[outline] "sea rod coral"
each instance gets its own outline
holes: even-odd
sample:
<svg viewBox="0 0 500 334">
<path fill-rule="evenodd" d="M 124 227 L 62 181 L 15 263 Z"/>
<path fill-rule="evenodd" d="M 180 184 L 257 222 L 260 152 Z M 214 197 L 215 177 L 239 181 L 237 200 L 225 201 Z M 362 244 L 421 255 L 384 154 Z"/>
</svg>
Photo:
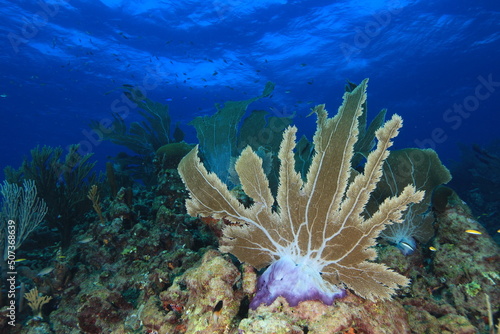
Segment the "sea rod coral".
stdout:
<svg viewBox="0 0 500 334">
<path fill-rule="evenodd" d="M 346 287 L 360 296 L 372 300 L 390 298 L 397 288 L 408 284 L 410 280 L 381 264 L 372 262 L 376 257 L 376 252 L 373 248 L 377 237 L 386 225 L 400 222 L 404 211 L 410 203 L 422 200 L 423 192 L 417 191 L 413 185 L 408 185 L 398 194 L 383 201 L 372 215 L 366 215 L 365 207 L 382 174 L 382 166 L 389 153 L 388 149 L 402 124 L 401 116 L 395 115 L 376 132 L 377 146 L 368 156 L 362 174 L 350 168 L 355 144 L 358 138 L 358 118 L 362 113 L 362 106 L 366 99 L 366 79 L 355 90 L 345 93 L 343 103 L 335 117 L 329 118 L 323 104 L 318 106 L 314 110 L 318 117 L 314 143 L 315 152 L 305 180 L 295 169 L 294 149 L 297 129 L 291 126 L 285 130 L 278 156 L 280 162 L 278 194 L 274 199 L 262 166 L 262 161 L 249 146 L 242 152 L 235 165 L 244 192 L 253 199 L 253 204 L 246 207 L 230 192 L 225 184 L 213 173 L 208 172 L 198 157 L 198 147 L 194 148 L 179 164 L 179 172 L 190 194 L 186 204 L 188 213 L 193 216 L 224 218 L 234 223 L 224 228 L 220 251 L 233 253 L 238 259 L 259 269 L 270 265 L 258 281 L 258 290 L 249 307 L 256 308 L 262 303 L 270 304 L 279 296 L 284 296 L 292 307 L 305 300 L 318 299 L 330 305 L 336 297 L 344 296 Z"/>
</svg>

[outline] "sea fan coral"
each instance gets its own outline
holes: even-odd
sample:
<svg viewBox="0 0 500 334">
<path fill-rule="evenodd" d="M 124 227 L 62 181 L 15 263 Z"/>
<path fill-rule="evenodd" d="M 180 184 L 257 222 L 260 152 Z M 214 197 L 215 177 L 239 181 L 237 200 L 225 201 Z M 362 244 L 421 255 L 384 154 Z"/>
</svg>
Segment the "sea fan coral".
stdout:
<svg viewBox="0 0 500 334">
<path fill-rule="evenodd" d="M 402 188 L 410 182 L 419 190 L 425 193 L 423 199 L 418 203 L 412 203 L 404 213 L 402 223 L 390 225 L 381 233 L 381 238 L 396 246 L 405 255 L 409 255 L 415 251 L 417 243 L 427 243 L 434 235 L 433 221 L 434 217 L 430 209 L 432 195 L 435 188 L 450 181 L 451 175 L 448 170 L 441 162 L 436 152 L 430 149 L 423 149 L 409 148 L 391 152 L 383 167 L 383 175 L 367 207 L 368 212 L 375 211 L 379 204 L 387 197 L 397 195 Z"/>
<path fill-rule="evenodd" d="M 301 174 L 295 170 L 294 154 L 296 127 L 290 127 L 285 131 L 278 156 L 280 161 L 279 184 L 276 200 L 272 195 L 268 181 L 262 167 L 262 161 L 249 146 L 242 152 L 235 165 L 244 192 L 253 199 L 253 204 L 245 208 L 215 174 L 208 172 L 199 159 L 197 147 L 183 158 L 179 166 L 179 172 L 190 194 L 186 204 L 188 213 L 193 216 L 224 218 L 235 223 L 224 228 L 221 250 L 236 255 L 240 261 L 248 263 L 259 269 L 271 264 L 264 274 L 259 278 L 258 291 L 250 306 L 256 309 L 261 303 L 270 304 L 279 296 L 284 296 L 293 307 L 303 300 L 318 299 L 328 304 L 332 303 L 335 297 L 342 296 L 344 288 L 349 288 L 362 297 L 372 300 L 389 298 L 399 286 L 405 286 L 410 282 L 407 278 L 391 270 L 384 265 L 372 262 L 377 256 L 373 247 L 380 232 L 387 225 L 401 222 L 402 213 L 410 203 L 422 200 L 423 193 L 408 185 L 398 195 L 385 199 L 369 217 L 365 216 L 364 209 L 382 174 L 382 166 L 389 153 L 388 149 L 402 124 L 402 118 L 396 115 L 376 132 L 377 147 L 368 155 L 363 174 L 356 172 L 351 167 L 355 144 L 358 138 L 358 118 L 362 113 L 362 105 L 366 101 L 366 79 L 358 87 L 344 95 L 344 101 L 335 117 L 329 119 L 323 104 L 313 109 L 318 117 L 317 128 L 314 138 L 314 154 L 305 183 Z"/>
</svg>

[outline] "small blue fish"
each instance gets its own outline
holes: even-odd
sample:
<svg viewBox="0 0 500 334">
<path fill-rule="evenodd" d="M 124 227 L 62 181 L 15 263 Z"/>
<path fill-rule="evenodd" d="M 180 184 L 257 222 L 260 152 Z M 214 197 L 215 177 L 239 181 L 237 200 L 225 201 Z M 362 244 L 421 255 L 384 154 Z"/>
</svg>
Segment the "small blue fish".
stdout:
<svg viewBox="0 0 500 334">
<path fill-rule="evenodd" d="M 398 240 L 396 244 L 396 246 L 401 252 L 403 255 L 407 256 L 411 254 L 416 250 L 417 246 L 417 244 L 414 238 L 410 236 L 405 236 Z"/>
<path fill-rule="evenodd" d="M 47 267 L 43 269 L 36 275 L 39 277 L 41 277 L 51 273 L 54 269 L 54 267 Z"/>
<path fill-rule="evenodd" d="M 402 241 L 397 245 L 397 246 L 405 256 L 406 255 L 413 253 L 415 250 L 415 246 L 413 241 L 413 243 Z"/>
<path fill-rule="evenodd" d="M 91 242 L 93 239 L 92 237 L 89 237 L 85 238 L 81 240 L 77 241 L 79 242 L 77 243 L 84 244 Z"/>
</svg>

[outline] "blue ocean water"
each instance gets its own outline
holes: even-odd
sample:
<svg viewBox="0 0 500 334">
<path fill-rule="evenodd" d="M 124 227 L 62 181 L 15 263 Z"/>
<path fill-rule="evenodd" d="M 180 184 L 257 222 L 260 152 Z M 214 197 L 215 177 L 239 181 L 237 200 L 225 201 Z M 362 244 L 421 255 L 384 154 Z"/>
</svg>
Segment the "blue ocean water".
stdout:
<svg viewBox="0 0 500 334">
<path fill-rule="evenodd" d="M 90 130 L 89 120 L 106 120 L 120 108 L 129 108 L 125 122 L 141 120 L 136 110 L 120 99 L 122 91 L 118 88 L 125 84 L 139 87 L 152 99 L 169 105 L 173 124 L 178 123 L 184 131 L 188 142 L 196 142 L 195 130 L 188 123 L 196 116 L 214 114 L 214 104 L 230 100 L 243 100 L 260 94 L 268 80 L 276 83 L 274 94 L 251 105 L 250 109 L 263 109 L 282 115 L 295 115 L 294 120 L 302 132 L 310 136 L 314 129 L 314 117 L 305 118 L 315 104 L 325 103 L 333 115 L 340 104 L 346 79 L 357 82 L 369 76 L 368 104 L 371 117 L 383 108 L 403 116 L 405 125 L 394 147 L 433 147 L 445 164 L 460 157 L 457 143 L 485 145 L 498 138 L 500 94 L 500 4 L 492 0 L 462 1 L 333 1 L 239 0 L 189 1 L 113 0 L 91 1 L 4 1 L 1 5 L 0 65 L 2 76 L 0 87 L 0 168 L 10 165 L 17 168 L 35 145 L 64 146 L 79 143 L 99 161 L 98 168 L 123 148 L 99 140 Z"/>
</svg>

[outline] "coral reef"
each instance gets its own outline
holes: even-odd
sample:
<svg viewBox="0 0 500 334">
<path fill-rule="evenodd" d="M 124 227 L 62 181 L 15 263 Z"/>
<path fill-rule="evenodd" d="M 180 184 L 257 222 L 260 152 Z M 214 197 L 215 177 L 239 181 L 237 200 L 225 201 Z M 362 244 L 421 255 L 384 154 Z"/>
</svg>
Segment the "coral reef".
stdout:
<svg viewBox="0 0 500 334">
<path fill-rule="evenodd" d="M 50 313 L 50 321 L 59 332 L 70 333 L 103 333 L 111 330 L 117 333 L 127 333 L 142 332 L 146 327 L 142 321 L 148 313 L 148 303 L 160 306 L 159 297 L 162 291 L 173 284 L 174 279 L 195 263 L 205 251 L 205 247 L 214 241 L 210 237 L 195 238 L 195 234 L 208 234 L 208 229 L 194 221 L 185 219 L 185 215 L 170 207 L 170 215 L 159 219 L 150 219 L 161 213 L 159 209 L 154 210 L 150 191 L 135 192 L 130 204 L 126 204 L 127 209 L 135 218 L 128 223 L 123 217 L 116 217 L 103 224 L 97 218 L 84 235 L 76 236 L 81 242 L 74 243 L 65 255 L 65 261 L 73 274 L 61 289 L 51 289 L 56 297 L 59 307 Z M 117 211 L 125 202 L 119 193 L 114 202 L 109 203 L 109 209 L 104 212 L 110 218 L 112 210 Z M 55 271 L 41 284 L 48 288 L 48 281 L 54 280 Z M 159 309 L 156 314 L 166 314 L 167 310 Z M 177 198 L 182 196 L 181 189 L 178 189 Z"/>
<path fill-rule="evenodd" d="M 36 286 L 39 296 L 52 296 L 37 318 L 25 303 L 16 310 L 16 327 L 7 324 L 9 313 L 5 298 L 0 299 L 0 333 L 16 334 L 20 333 L 69 334 L 96 333 L 133 334 L 156 333 L 249 334 L 253 333 L 340 334 L 420 333 L 433 334 L 453 334 L 492 333 L 490 322 L 498 323 L 500 296 L 498 291 L 500 250 L 460 198 L 449 188 L 440 185 L 434 190 L 429 214 L 435 219 L 435 235 L 426 246 L 417 247 L 406 257 L 395 247 L 384 242 L 369 247 L 378 255 L 370 264 L 387 266 L 412 282 L 396 292 L 391 299 L 363 298 L 356 288 L 343 288 L 345 296 L 328 305 L 319 300 L 296 300 L 273 296 L 254 309 L 249 306 L 262 286 L 262 274 L 249 264 L 239 262 L 234 256 L 217 251 L 217 239 L 238 226 L 226 219 L 188 216 L 184 203 L 189 194 L 176 170 L 165 167 L 153 175 L 156 186 L 148 188 L 138 183 L 126 185 L 109 173 L 110 192 L 99 183 L 99 195 L 92 193 L 102 215 L 102 219 L 91 209 L 91 200 L 83 198 L 87 205 L 80 213 L 80 221 L 74 227 L 68 248 L 62 249 L 59 244 L 53 244 L 52 231 L 42 224 L 17 252 L 17 298 Z M 295 155 L 288 150 L 288 172 L 311 165 L 307 160 L 322 153 L 304 140 Z M 245 209 L 265 203 L 278 191 L 270 190 L 266 198 L 249 198 L 239 186 L 230 192 Z M 369 146 L 362 145 L 353 149 L 350 183 L 368 173 L 368 167 L 361 174 L 359 160 Z M 365 219 L 373 216 L 386 196 L 394 196 L 398 192 L 380 196 L 370 209 L 363 213 Z M 364 132 L 369 139 L 372 130 L 364 129 L 362 113 L 358 125 L 360 141 Z M 419 179 L 414 173 L 402 177 L 398 187 L 404 187 L 409 178 Z M 260 263 L 263 258 L 248 250 L 248 255 Z M 289 187 L 300 189 L 301 179 L 296 177 L 297 184 L 288 183 Z M 295 233 L 308 237 L 303 224 Z M 248 164 L 254 171 L 262 168 L 254 157 L 254 165 Z M 289 207 L 291 214 L 296 213 L 297 205 Z M 294 164 L 293 156 L 300 160 L 305 164 Z M 264 218 L 265 210 L 261 205 L 259 215 Z M 382 178 L 377 188 L 388 184 Z M 278 208 L 273 201 L 273 213 L 278 213 Z M 352 189 L 343 200 L 356 193 Z M 352 85 L 349 94 L 358 92 Z M 349 236 L 357 235 L 353 227 Z M 423 190 L 422 185 L 416 182 L 416 187 Z M 325 192 L 331 184 L 324 183 Z M 328 122 L 325 114 L 322 122 Z"/>
</svg>

